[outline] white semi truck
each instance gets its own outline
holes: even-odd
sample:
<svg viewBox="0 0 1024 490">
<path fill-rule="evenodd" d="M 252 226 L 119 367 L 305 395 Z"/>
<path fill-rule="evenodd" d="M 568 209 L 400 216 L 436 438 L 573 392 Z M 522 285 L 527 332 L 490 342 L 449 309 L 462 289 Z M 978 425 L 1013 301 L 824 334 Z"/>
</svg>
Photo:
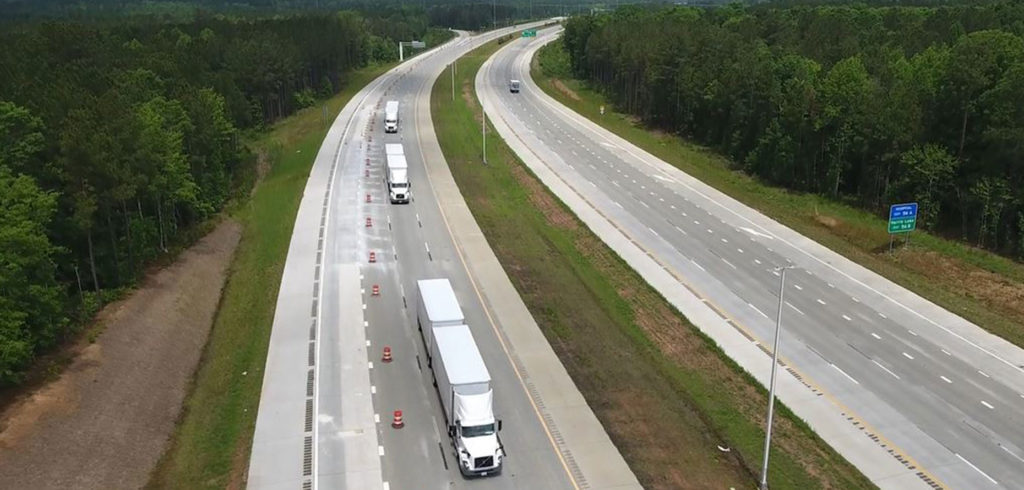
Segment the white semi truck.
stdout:
<svg viewBox="0 0 1024 490">
<path fill-rule="evenodd" d="M 385 133 L 397 133 L 399 122 L 399 105 L 398 101 L 387 101 L 385 108 Z"/>
<path fill-rule="evenodd" d="M 404 155 L 400 155 L 386 154 L 387 165 L 385 181 L 391 203 L 409 203 L 411 195 L 411 184 L 408 178 L 408 165 Z"/>
<path fill-rule="evenodd" d="M 448 279 L 426 279 L 417 281 L 417 323 L 426 347 L 428 367 L 431 365 L 432 347 L 433 338 L 430 331 L 434 328 L 465 325 L 465 319 L 453 289 Z"/>
<path fill-rule="evenodd" d="M 460 472 L 467 476 L 483 476 L 500 473 L 505 453 L 497 432 L 501 429 L 501 421 L 495 419 L 492 406 L 493 398 L 489 374 L 467 325 L 453 326 L 437 326 L 429 329 L 429 335 L 433 336 L 431 352 L 434 359 L 432 366 L 433 379 L 439 395 L 447 426 L 447 431 L 457 455 Z"/>
<path fill-rule="evenodd" d="M 385 155 L 400 155 L 404 156 L 404 149 L 402 144 L 398 143 L 386 143 L 385 146 Z"/>
</svg>

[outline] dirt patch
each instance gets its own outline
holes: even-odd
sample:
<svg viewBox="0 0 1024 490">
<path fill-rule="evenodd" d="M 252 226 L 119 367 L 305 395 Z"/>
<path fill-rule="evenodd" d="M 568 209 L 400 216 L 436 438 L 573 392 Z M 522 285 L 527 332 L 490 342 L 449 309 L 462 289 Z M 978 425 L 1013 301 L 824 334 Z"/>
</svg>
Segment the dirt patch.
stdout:
<svg viewBox="0 0 1024 490">
<path fill-rule="evenodd" d="M 814 217 L 814 221 L 823 226 L 829 229 L 836 229 L 840 225 L 840 221 L 833 217 L 819 214 L 815 212 Z"/>
<path fill-rule="evenodd" d="M 271 168 L 270 159 L 267 149 L 262 147 L 257 150 L 255 171 L 256 173 L 255 182 L 250 191 L 250 197 L 254 195 L 259 186 L 259 184 L 269 172 Z"/>
<path fill-rule="evenodd" d="M 461 94 L 466 104 L 474 114 L 475 119 L 479 122 L 480 120 L 479 108 L 472 85 L 466 81 L 462 86 Z"/>
<path fill-rule="evenodd" d="M 974 267 L 965 265 L 961 262 L 935 252 L 915 250 L 912 245 L 909 250 L 898 255 L 900 261 L 909 268 L 932 277 L 939 277 L 953 286 L 952 290 L 961 291 L 966 295 L 1019 317 L 1024 317 L 1024 284 L 1010 280 L 1003 276 Z"/>
<path fill-rule="evenodd" d="M 582 100 L 577 93 L 569 88 L 559 79 L 553 77 L 552 82 L 557 90 L 566 96 L 575 101 Z"/>
<path fill-rule="evenodd" d="M 527 191 L 528 197 L 533 204 L 545 217 L 549 223 L 557 227 L 569 230 L 576 230 L 580 227 L 574 216 L 555 200 L 552 194 L 546 192 L 539 181 L 528 173 L 521 165 L 513 165 L 509 168 L 516 179 Z"/>
<path fill-rule="evenodd" d="M 73 348 L 74 358 L 61 376 L 11 404 L 0 417 L 0 488 L 68 489 L 142 488 L 172 432 L 193 373 L 207 338 L 230 262 L 242 230 L 236 222 L 224 221 L 165 269 L 152 273 L 130 297 L 107 306 L 97 317 L 103 332 L 92 345 L 84 341 Z"/>
</svg>

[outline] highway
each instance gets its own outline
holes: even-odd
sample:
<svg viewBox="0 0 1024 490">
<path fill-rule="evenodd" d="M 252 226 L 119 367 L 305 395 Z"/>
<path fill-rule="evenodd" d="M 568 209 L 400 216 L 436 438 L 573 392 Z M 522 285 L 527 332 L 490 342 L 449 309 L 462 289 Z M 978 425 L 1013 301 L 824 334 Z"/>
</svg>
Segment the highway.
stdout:
<svg viewBox="0 0 1024 490">
<path fill-rule="evenodd" d="M 494 258 L 467 211 L 458 195 L 437 144 L 428 110 L 432 83 L 448 63 L 486 40 L 508 31 L 504 29 L 471 38 L 463 33 L 450 43 L 404 63 L 371 83 L 350 102 L 332 125 L 314 164 L 298 215 L 277 305 L 249 470 L 249 488 L 451 489 L 456 488 L 523 489 L 639 488 L 625 464 L 591 414 L 548 346 L 524 354 L 523 336 L 541 335 L 518 298 L 504 274 L 469 263 L 482 250 Z M 449 278 L 491 375 L 496 417 L 504 422 L 500 435 L 507 455 L 501 475 L 470 479 L 460 476 L 415 320 L 415 280 L 426 278 Z M 413 200 L 410 204 L 390 205 L 384 183 L 384 144 L 402 143 L 408 161 Z M 383 105 L 387 100 L 399 100 L 401 119 L 398 134 L 383 133 Z M 565 412 L 579 417 L 590 431 L 586 436 L 563 425 Z M 562 383 L 565 399 L 579 401 L 564 412 L 552 383 Z M 401 409 L 405 426 L 392 428 L 393 411 Z M 601 475 L 587 469 L 601 464 L 615 471 Z M 382 362 L 383 347 L 390 347 L 394 361 Z"/>
<path fill-rule="evenodd" d="M 762 351 L 765 357 L 737 362 L 759 376 L 770 368 L 769 353 L 779 301 L 780 266 L 787 269 L 781 352 L 787 370 L 816 396 L 802 399 L 824 399 L 863 436 L 856 451 L 842 447 L 850 442 L 821 435 L 852 461 L 869 461 L 879 454 L 895 459 L 903 474 L 886 473 L 867 462 L 857 466 L 882 488 L 1024 488 L 1024 352 L 831 252 L 711 188 L 580 117 L 542 92 L 530 78 L 529 61 L 538 47 L 554 38 L 556 30 L 546 29 L 535 39 L 526 38 L 510 43 L 483 66 L 476 87 L 499 132 L 556 194 L 580 215 L 594 217 L 588 224 L 608 243 L 622 243 L 619 254 L 632 247 L 641 261 L 654 261 L 650 273 L 640 272 L 671 301 L 691 294 Z M 509 78 L 524 81 L 521 93 L 512 94 L 507 88 Z M 813 412 L 795 401 L 789 407 L 802 416 Z M 716 340 L 737 332 L 711 331 Z M 653 278 L 667 272 L 673 284 Z M 864 450 L 866 440 L 878 447 Z"/>
</svg>

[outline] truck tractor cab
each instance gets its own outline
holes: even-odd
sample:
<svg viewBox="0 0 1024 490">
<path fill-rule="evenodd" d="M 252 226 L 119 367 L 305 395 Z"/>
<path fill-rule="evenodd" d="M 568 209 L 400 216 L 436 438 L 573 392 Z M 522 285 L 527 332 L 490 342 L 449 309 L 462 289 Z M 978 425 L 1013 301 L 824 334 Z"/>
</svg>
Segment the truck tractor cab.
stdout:
<svg viewBox="0 0 1024 490">
<path fill-rule="evenodd" d="M 513 80 L 509 80 L 509 89 L 511 93 L 519 93 L 520 91 L 520 81 L 515 79 L 511 79 Z"/>
</svg>

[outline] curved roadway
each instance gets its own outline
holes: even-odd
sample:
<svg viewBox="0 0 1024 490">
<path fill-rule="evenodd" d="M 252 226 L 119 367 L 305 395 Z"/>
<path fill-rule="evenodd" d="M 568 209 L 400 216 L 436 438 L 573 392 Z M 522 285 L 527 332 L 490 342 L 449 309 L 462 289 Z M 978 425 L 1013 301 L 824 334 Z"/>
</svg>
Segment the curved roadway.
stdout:
<svg viewBox="0 0 1024 490">
<path fill-rule="evenodd" d="M 510 31 L 504 29 L 470 38 L 465 35 L 405 63 L 371 83 L 346 106 L 332 126 L 314 164 L 296 222 L 277 305 L 249 471 L 249 488 L 451 489 L 456 488 L 533 489 L 638 488 L 636 481 L 541 336 L 472 220 L 439 152 L 428 109 L 432 83 L 448 63 L 485 40 Z M 460 475 L 424 357 L 422 341 L 415 326 L 415 280 L 439 277 L 450 279 L 491 375 L 496 416 L 503 420 L 502 438 L 507 455 L 501 475 L 467 480 Z M 413 199 L 409 205 L 389 205 L 383 181 L 385 143 L 403 143 L 408 162 Z M 398 134 L 383 133 L 383 105 L 386 100 L 399 100 L 401 121 Z M 391 427 L 393 410 L 402 410 L 405 426 L 399 430 Z M 381 362 L 382 347 L 391 347 L 394 361 Z"/>
<path fill-rule="evenodd" d="M 696 180 L 572 112 L 541 91 L 530 78 L 529 64 L 536 49 L 555 38 L 555 30 L 547 29 L 536 40 L 524 39 L 510 43 L 485 64 L 477 80 L 477 89 L 499 132 L 527 164 L 611 246 L 750 372 L 763 381 L 771 364 L 767 355 L 774 330 L 780 279 L 777 267 L 787 266 L 782 353 L 792 379 L 780 380 L 800 388 L 783 390 L 783 400 L 870 478 L 884 488 L 1024 488 L 1024 353 L 1018 348 L 833 253 Z M 522 92 L 514 95 L 507 90 L 508 79 L 523 80 Z"/>
</svg>

